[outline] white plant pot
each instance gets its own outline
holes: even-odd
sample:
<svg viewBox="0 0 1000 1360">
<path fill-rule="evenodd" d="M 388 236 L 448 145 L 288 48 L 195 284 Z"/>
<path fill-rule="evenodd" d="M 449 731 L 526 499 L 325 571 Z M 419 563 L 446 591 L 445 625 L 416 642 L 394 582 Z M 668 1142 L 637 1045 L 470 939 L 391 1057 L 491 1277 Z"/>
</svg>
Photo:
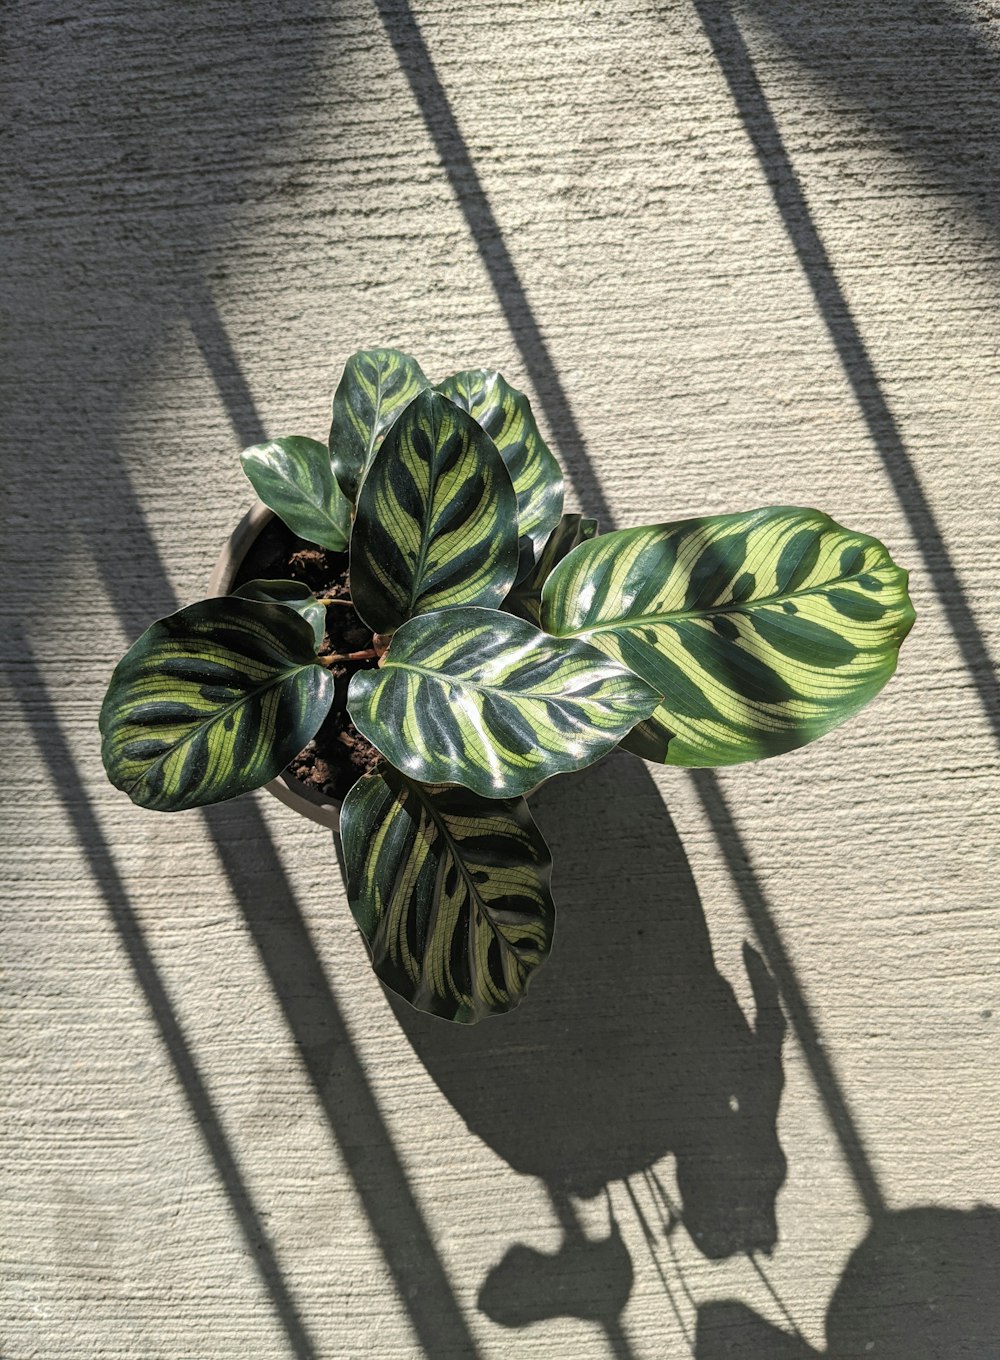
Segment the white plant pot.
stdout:
<svg viewBox="0 0 1000 1360">
<path fill-rule="evenodd" d="M 258 500 L 239 523 L 225 544 L 216 563 L 209 582 L 209 596 L 223 596 L 229 594 L 245 557 L 265 526 L 274 518 L 274 513 Z M 283 773 L 263 787 L 266 791 L 297 812 L 335 832 L 339 832 L 339 819 L 341 800 L 330 798 Z"/>
</svg>

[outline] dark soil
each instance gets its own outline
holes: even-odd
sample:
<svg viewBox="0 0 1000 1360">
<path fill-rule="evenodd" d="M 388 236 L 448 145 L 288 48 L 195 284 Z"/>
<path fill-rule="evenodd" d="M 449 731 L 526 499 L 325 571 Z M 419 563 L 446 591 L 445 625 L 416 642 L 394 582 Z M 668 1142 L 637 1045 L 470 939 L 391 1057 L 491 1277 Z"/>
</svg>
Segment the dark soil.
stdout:
<svg viewBox="0 0 1000 1360">
<path fill-rule="evenodd" d="M 374 767 L 379 755 L 354 726 L 345 708 L 350 677 L 358 670 L 374 668 L 378 661 L 341 662 L 330 668 L 336 682 L 334 701 L 329 714 L 313 740 L 286 766 L 285 775 L 331 798 L 342 799 L 357 780 Z M 291 579 L 305 583 L 317 596 L 349 600 L 348 554 L 329 551 L 297 538 L 276 516 L 266 525 L 239 568 L 233 589 L 253 579 Z M 321 653 L 341 654 L 371 648 L 372 634 L 349 604 L 329 604 L 326 613 L 327 630 Z"/>
</svg>

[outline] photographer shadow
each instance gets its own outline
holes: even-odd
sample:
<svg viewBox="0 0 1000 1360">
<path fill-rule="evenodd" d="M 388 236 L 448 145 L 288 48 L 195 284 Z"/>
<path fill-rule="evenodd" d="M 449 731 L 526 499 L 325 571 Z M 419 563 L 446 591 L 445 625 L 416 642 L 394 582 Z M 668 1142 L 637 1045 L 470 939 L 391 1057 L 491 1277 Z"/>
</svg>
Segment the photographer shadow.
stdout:
<svg viewBox="0 0 1000 1360">
<path fill-rule="evenodd" d="M 548 783 L 532 800 L 533 812 L 554 854 L 557 921 L 553 952 L 533 983 L 527 1002 L 509 1015 L 467 1029 L 447 1025 L 391 997 L 398 1020 L 419 1058 L 468 1126 L 516 1171 L 544 1181 L 564 1231 L 564 1243 L 554 1257 L 517 1243 L 491 1272 L 480 1293 L 480 1308 L 495 1321 L 510 1327 L 560 1315 L 601 1321 L 611 1336 L 632 1288 L 632 1265 L 615 1223 L 604 1241 L 588 1241 L 577 1224 L 572 1199 L 594 1197 L 615 1182 L 626 1182 L 672 1154 L 681 1203 L 677 1216 L 704 1255 L 717 1260 L 742 1252 L 772 1250 L 777 1239 L 775 1201 L 787 1168 L 775 1128 L 783 1081 L 781 1054 L 785 1028 L 776 986 L 756 951 L 745 945 L 744 958 L 757 1010 L 753 1024 L 745 1016 L 730 985 L 716 968 L 705 915 L 676 831 L 645 765 L 619 752 L 581 775 Z"/>
<path fill-rule="evenodd" d="M 881 1215 L 849 1259 L 827 1313 L 827 1351 L 820 1352 L 773 1326 L 737 1300 L 717 1301 L 702 1306 L 698 1316 L 696 1360 L 995 1360 L 1000 1354 L 1000 1211 L 984 1204 L 968 1211 L 927 1205 Z"/>
</svg>

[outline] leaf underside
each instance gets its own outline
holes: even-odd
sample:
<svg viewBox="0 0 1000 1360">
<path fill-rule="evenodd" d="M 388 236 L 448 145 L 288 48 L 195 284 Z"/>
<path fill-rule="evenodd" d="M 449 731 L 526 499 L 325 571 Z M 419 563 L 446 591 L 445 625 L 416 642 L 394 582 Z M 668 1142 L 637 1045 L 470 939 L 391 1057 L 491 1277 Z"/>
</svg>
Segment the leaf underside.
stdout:
<svg viewBox="0 0 1000 1360">
<path fill-rule="evenodd" d="M 244 451 L 241 456 L 242 466 L 259 497 L 299 537 L 334 551 L 347 549 L 350 533 L 350 505 L 341 492 L 334 475 L 327 447 L 317 441 L 303 437 L 289 437 L 254 446 Z"/>
<path fill-rule="evenodd" d="M 330 673 L 315 662 L 315 639 L 310 623 L 286 605 L 227 597 L 202 601 L 154 623 L 131 648 L 115 670 L 101 711 L 102 755 L 111 782 L 143 807 L 172 812 L 218 802 L 259 787 L 275 777 L 316 733 L 332 703 L 335 683 Z"/>
<path fill-rule="evenodd" d="M 416 397 L 396 422 L 371 466 L 360 492 L 351 544 L 351 588 L 355 609 L 375 633 L 389 633 L 413 615 L 462 604 L 499 605 L 513 584 L 517 566 L 516 500 L 508 473 L 491 440 L 467 413 L 429 389 Z"/>
<path fill-rule="evenodd" d="M 467 1024 L 511 1009 L 521 1000 L 533 972 L 548 954 L 555 920 L 550 888 L 550 855 L 523 799 L 482 799 L 464 789 L 419 785 L 389 767 L 363 777 L 347 794 L 340 816 L 351 909 L 370 949 L 374 971 L 385 984 L 421 1011 Z"/>
<path fill-rule="evenodd" d="M 246 583 L 231 593 L 235 597 L 280 604 L 292 609 L 306 620 L 311 626 L 317 651 L 321 648 L 326 630 L 326 610 L 306 584 L 297 581 L 282 579 L 256 579 Z"/>
<path fill-rule="evenodd" d="M 329 444 L 333 470 L 342 491 L 350 502 L 355 502 L 362 482 L 389 429 L 402 411 L 428 383 L 416 361 L 410 356 L 394 349 L 379 348 L 357 352 L 348 360 L 333 399 L 332 420 Z"/>
<path fill-rule="evenodd" d="M 397 768 L 425 783 L 458 783 L 486 797 L 500 798 L 523 794 L 553 774 L 583 768 L 613 749 L 635 724 L 649 717 L 661 696 L 647 683 L 607 655 L 581 641 L 550 638 L 525 621 L 496 610 L 467 607 L 414 618 L 397 631 L 378 670 L 357 673 L 350 682 L 348 709 L 360 732 Z"/>
<path fill-rule="evenodd" d="M 542 591 L 542 625 L 555 636 L 582 638 L 645 678 L 664 695 L 663 703 L 622 745 L 651 760 L 686 766 L 726 765 L 776 755 L 811 742 L 853 714 L 885 685 L 895 669 L 898 650 L 915 617 L 906 592 L 907 573 L 896 566 L 878 540 L 846 530 L 816 510 L 778 507 L 608 533 L 579 548 L 555 570 Z"/>
<path fill-rule="evenodd" d="M 541 437 L 527 397 L 507 383 L 498 372 L 487 370 L 467 370 L 453 375 L 440 384 L 437 390 L 468 412 L 492 438 L 506 465 L 517 496 L 520 555 L 517 579 L 523 578 L 539 558 L 548 537 L 559 521 L 563 504 L 563 477 L 558 463 Z"/>
</svg>

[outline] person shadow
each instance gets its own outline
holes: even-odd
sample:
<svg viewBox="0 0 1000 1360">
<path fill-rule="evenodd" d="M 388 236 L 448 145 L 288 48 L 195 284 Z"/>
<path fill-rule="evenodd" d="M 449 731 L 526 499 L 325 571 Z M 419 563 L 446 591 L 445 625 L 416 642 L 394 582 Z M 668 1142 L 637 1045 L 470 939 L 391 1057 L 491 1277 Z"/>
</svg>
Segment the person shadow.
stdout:
<svg viewBox="0 0 1000 1360">
<path fill-rule="evenodd" d="M 880 1215 L 850 1257 L 829 1305 L 826 1322 L 827 1348 L 823 1353 L 766 1321 L 738 1300 L 722 1300 L 704 1304 L 699 1311 L 695 1350 L 696 1360 L 996 1360 L 1000 1355 L 1000 1213 L 993 1206 L 981 1205 L 969 1210 L 926 1205 Z"/>
<path fill-rule="evenodd" d="M 578 1224 L 572 1199 L 591 1199 L 618 1181 L 649 1171 L 672 1154 L 680 1203 L 673 1226 L 682 1223 L 703 1254 L 712 1259 L 772 1249 L 777 1241 L 776 1199 L 787 1170 L 776 1127 L 783 1082 L 782 1047 L 786 1026 L 774 982 L 756 951 L 746 944 L 743 955 L 757 1014 L 751 1024 L 715 963 L 707 923 L 679 838 L 647 767 L 619 751 L 594 768 L 548 783 L 532 799 L 532 811 L 553 852 L 557 917 L 553 950 L 517 1011 L 470 1028 L 445 1024 L 390 996 L 398 1022 L 420 1060 L 471 1130 L 516 1171 L 543 1181 L 565 1236 L 555 1256 L 516 1242 L 484 1280 L 478 1305 L 489 1318 L 510 1328 L 561 1315 L 599 1321 L 614 1335 L 632 1285 L 632 1263 L 614 1219 L 608 1237 L 589 1241 Z"/>
</svg>

